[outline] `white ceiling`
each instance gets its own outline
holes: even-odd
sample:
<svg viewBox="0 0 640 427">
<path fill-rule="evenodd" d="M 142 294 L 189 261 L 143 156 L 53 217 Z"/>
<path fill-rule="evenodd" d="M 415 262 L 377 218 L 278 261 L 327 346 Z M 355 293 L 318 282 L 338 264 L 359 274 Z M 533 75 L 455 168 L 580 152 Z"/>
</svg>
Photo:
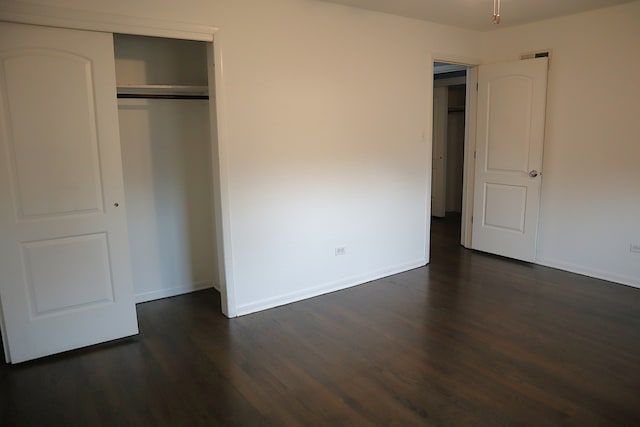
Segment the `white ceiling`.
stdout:
<svg viewBox="0 0 640 427">
<path fill-rule="evenodd" d="M 491 21 L 493 10 L 493 0 L 321 0 L 335 3 L 382 12 L 475 30 L 488 30 L 537 21 L 630 2 L 636 0 L 501 0 L 501 24 L 493 25 Z"/>
</svg>

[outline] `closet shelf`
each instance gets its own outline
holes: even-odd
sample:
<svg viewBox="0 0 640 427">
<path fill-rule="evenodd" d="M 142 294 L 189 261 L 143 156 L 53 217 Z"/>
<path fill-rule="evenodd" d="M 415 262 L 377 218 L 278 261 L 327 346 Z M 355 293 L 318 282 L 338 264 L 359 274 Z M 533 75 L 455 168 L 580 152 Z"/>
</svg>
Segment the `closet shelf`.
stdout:
<svg viewBox="0 0 640 427">
<path fill-rule="evenodd" d="M 117 98 L 121 98 L 158 99 L 209 99 L 208 86 L 180 85 L 122 85 L 117 87 Z"/>
</svg>

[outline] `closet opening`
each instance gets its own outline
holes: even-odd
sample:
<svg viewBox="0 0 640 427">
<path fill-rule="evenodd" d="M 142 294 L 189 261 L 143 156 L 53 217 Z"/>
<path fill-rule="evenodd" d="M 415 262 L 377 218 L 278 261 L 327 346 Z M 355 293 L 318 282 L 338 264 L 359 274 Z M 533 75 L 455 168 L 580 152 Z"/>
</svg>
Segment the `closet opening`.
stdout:
<svg viewBox="0 0 640 427">
<path fill-rule="evenodd" d="M 134 290 L 136 304 L 214 287 L 220 291 L 220 271 L 218 267 L 218 247 L 214 211 L 215 183 L 213 141 L 215 133 L 215 101 L 210 90 L 207 42 L 121 34 L 114 34 L 114 44 L 119 121 L 127 220 Z"/>
</svg>

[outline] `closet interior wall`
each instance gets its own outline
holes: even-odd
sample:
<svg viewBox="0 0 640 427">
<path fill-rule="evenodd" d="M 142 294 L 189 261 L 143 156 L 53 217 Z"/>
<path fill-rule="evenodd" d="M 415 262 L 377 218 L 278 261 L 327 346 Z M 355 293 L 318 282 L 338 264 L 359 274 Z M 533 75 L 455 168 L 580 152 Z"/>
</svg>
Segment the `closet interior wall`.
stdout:
<svg viewBox="0 0 640 427">
<path fill-rule="evenodd" d="M 118 99 L 118 106 L 123 165 L 127 217 L 132 261 L 132 272 L 137 303 L 181 294 L 214 286 L 219 283 L 212 211 L 211 136 L 209 118 L 209 99 L 147 99 L 133 94 L 134 98 Z M 122 88 L 143 85 L 168 85 L 167 93 L 171 93 L 170 87 L 178 85 L 185 87 L 207 87 L 207 60 L 206 43 L 201 42 L 115 34 L 114 41 L 117 85 L 120 93 Z"/>
</svg>

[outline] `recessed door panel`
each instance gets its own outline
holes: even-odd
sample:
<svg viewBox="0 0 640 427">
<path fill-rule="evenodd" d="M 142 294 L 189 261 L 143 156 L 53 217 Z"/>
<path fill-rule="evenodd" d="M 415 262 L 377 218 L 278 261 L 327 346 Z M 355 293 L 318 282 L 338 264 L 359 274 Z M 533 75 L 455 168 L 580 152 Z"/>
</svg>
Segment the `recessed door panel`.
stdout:
<svg viewBox="0 0 640 427">
<path fill-rule="evenodd" d="M 85 236 L 78 236 L 27 243 L 23 244 L 23 257 L 26 268 L 27 276 L 25 281 L 30 298 L 32 316 L 36 317 L 51 314 L 62 314 L 68 311 L 100 304 L 114 303 L 114 294 L 108 250 L 107 235 L 103 233 Z"/>
<path fill-rule="evenodd" d="M 102 211 L 102 200 L 93 86 L 93 71 L 91 61 L 87 58 L 55 50 L 16 49 L 2 58 L 2 71 L 5 79 L 0 80 L 1 90 L 11 111 L 5 111 L 4 123 L 6 123 L 11 166 L 18 218 L 22 219 L 47 216 Z"/>
<path fill-rule="evenodd" d="M 524 221 L 526 209 L 526 201 L 527 187 L 520 186 L 486 183 L 485 188 L 485 208 L 483 218 L 483 226 L 497 228 L 495 229 L 520 233 L 524 233 Z"/>
<path fill-rule="evenodd" d="M 495 79 L 488 83 L 487 88 L 488 103 L 487 108 L 487 137 L 485 141 L 487 145 L 486 170 L 494 172 L 526 172 L 529 162 L 529 151 L 531 139 L 531 115 L 533 83 L 531 77 L 519 76 L 503 76 Z"/>
</svg>

